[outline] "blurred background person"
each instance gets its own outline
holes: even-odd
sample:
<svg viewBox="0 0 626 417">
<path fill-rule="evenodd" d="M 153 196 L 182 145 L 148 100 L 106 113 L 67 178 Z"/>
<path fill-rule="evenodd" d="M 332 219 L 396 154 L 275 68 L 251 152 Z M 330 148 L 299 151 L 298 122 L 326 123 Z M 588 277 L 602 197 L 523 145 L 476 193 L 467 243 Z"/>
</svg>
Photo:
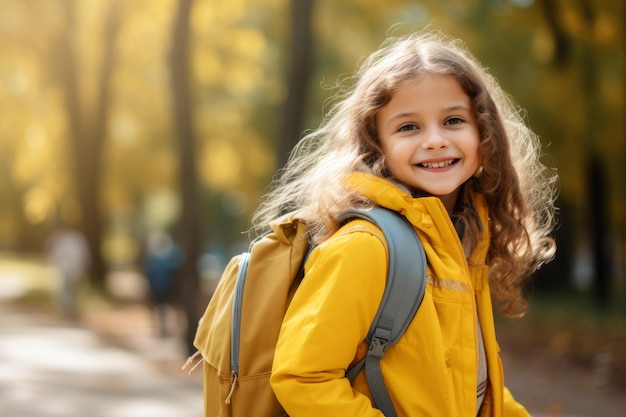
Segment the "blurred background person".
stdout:
<svg viewBox="0 0 626 417">
<path fill-rule="evenodd" d="M 46 242 L 45 249 L 48 261 L 54 269 L 59 279 L 59 285 L 56 300 L 58 305 L 65 316 L 71 318 L 76 318 L 78 314 L 78 295 L 80 286 L 84 279 L 90 263 L 90 258 L 88 246 L 85 236 L 79 231 L 68 226 L 62 226 L 51 234 Z"/>
<path fill-rule="evenodd" d="M 166 337 L 168 333 L 168 318 L 172 309 L 176 279 L 177 275 L 181 269 L 183 258 L 182 252 L 174 242 L 170 235 L 163 231 L 154 231 L 149 233 L 146 244 L 143 264 L 144 270 L 148 285 L 148 296 L 156 318 L 159 337 Z"/>
</svg>

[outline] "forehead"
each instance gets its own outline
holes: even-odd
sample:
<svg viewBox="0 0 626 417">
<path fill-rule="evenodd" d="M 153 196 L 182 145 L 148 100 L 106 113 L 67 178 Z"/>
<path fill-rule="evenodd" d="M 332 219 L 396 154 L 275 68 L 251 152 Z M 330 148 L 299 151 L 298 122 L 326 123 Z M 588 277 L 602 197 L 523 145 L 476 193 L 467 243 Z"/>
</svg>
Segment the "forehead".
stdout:
<svg viewBox="0 0 626 417">
<path fill-rule="evenodd" d="M 400 83 L 392 94 L 388 103 L 381 109 L 381 113 L 392 112 L 401 109 L 420 112 L 424 111 L 434 111 L 454 107 L 470 107 L 470 99 L 461 86 L 458 80 L 453 75 L 445 75 L 424 73 Z"/>
</svg>

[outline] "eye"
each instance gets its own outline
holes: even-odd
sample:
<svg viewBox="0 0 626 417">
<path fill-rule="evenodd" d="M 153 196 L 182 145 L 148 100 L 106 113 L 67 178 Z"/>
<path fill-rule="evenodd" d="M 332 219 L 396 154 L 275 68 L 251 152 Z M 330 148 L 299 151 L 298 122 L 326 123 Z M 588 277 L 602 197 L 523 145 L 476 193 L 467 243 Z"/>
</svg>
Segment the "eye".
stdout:
<svg viewBox="0 0 626 417">
<path fill-rule="evenodd" d="M 458 117 L 451 117 L 444 122 L 444 125 L 452 125 L 459 124 L 464 122 L 464 120 Z"/>
<path fill-rule="evenodd" d="M 398 129 L 398 131 L 408 131 L 417 130 L 418 128 L 419 127 L 414 124 L 405 124 Z"/>
</svg>

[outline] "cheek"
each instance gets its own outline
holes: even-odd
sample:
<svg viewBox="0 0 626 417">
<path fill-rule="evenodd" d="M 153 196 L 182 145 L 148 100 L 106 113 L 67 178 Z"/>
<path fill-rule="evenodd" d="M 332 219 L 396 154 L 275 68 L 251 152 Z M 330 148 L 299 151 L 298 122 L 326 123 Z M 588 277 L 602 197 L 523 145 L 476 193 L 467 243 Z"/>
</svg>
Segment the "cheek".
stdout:
<svg viewBox="0 0 626 417">
<path fill-rule="evenodd" d="M 398 159 L 405 159 L 410 158 L 414 150 L 414 146 L 413 146 L 411 141 L 407 140 L 394 140 L 386 143 L 386 146 L 383 147 L 385 154 L 391 157 Z"/>
<path fill-rule="evenodd" d="M 385 159 L 388 159 L 392 158 L 393 148 L 388 140 L 388 139 L 380 137 L 379 142 L 379 147 Z"/>
<path fill-rule="evenodd" d="M 401 178 L 403 174 L 406 175 L 407 171 L 411 168 L 410 161 L 409 163 L 411 152 L 400 145 L 392 148 L 388 148 L 385 157 L 385 164 L 386 168 L 391 175 L 397 178 Z"/>
<path fill-rule="evenodd" d="M 472 163 L 473 164 L 475 169 L 478 169 L 479 165 L 480 167 L 480 162 L 478 152 L 478 146 L 474 147 L 473 147 L 470 152 Z"/>
<path fill-rule="evenodd" d="M 479 153 L 480 141 L 477 130 L 476 133 L 467 139 L 465 148 L 464 153 L 466 157 L 470 160 L 477 170 L 480 164 L 479 157 Z"/>
<path fill-rule="evenodd" d="M 477 140 L 474 146 L 473 145 L 472 153 L 473 157 L 476 162 L 476 167 L 477 169 L 479 165 L 480 167 L 480 158 L 479 154 L 480 146 L 480 142 L 478 141 Z"/>
<path fill-rule="evenodd" d="M 410 154 L 407 149 L 401 145 L 396 143 L 396 144 L 389 146 L 384 147 L 383 150 L 385 156 L 386 162 L 387 167 L 391 170 L 406 162 Z"/>
</svg>

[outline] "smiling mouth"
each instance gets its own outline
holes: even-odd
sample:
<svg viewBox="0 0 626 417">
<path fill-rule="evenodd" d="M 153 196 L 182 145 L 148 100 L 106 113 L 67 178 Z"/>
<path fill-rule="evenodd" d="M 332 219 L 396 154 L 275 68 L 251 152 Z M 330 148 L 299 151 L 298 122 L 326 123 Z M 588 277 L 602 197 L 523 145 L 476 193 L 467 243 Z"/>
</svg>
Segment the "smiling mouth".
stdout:
<svg viewBox="0 0 626 417">
<path fill-rule="evenodd" d="M 459 160 L 457 159 L 451 159 L 451 160 L 435 162 L 422 163 L 416 164 L 420 167 L 427 168 L 443 168 L 451 165 L 457 162 Z"/>
</svg>

